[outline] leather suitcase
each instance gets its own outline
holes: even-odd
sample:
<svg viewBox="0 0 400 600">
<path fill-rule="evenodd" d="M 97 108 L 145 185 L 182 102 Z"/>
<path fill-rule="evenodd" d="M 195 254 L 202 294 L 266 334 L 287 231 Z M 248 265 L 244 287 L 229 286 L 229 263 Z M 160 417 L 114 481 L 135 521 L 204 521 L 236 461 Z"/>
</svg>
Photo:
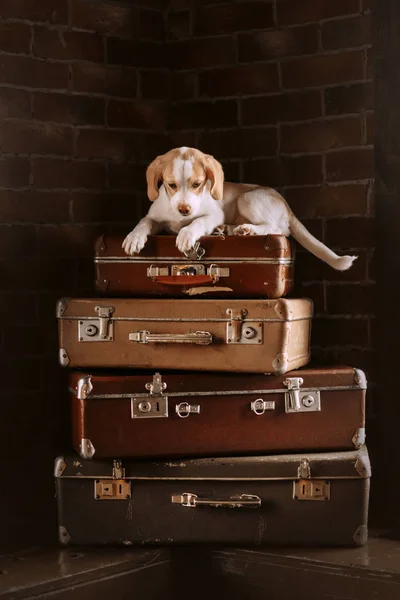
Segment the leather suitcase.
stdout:
<svg viewBox="0 0 400 600">
<path fill-rule="evenodd" d="M 348 367 L 317 369 L 303 369 L 290 372 L 283 376 L 194 373 L 154 373 L 123 376 L 72 372 L 70 376 L 70 389 L 72 404 L 73 448 L 85 459 L 202 456 L 246 455 L 282 452 L 348 450 L 360 447 L 365 441 L 365 413 L 366 377 L 362 371 Z"/>
<path fill-rule="evenodd" d="M 240 237 L 236 236 L 208 236 L 202 238 L 193 252 L 185 256 L 176 247 L 176 236 L 168 236 L 150 236 L 144 248 L 139 255 L 127 256 L 122 248 L 123 237 L 103 236 L 97 239 L 95 246 L 96 289 L 102 294 L 109 296 L 164 297 L 179 298 L 198 297 L 281 298 L 292 290 L 295 249 L 293 242 L 284 236 L 278 235 Z"/>
<path fill-rule="evenodd" d="M 254 372 L 282 374 L 287 371 L 306 365 L 310 359 L 310 334 L 313 303 L 308 299 L 248 300 L 221 300 L 117 299 L 63 299 L 58 302 L 57 311 L 59 330 L 60 363 L 64 366 L 77 367 L 117 367 L 170 369 L 203 371 Z"/>
<path fill-rule="evenodd" d="M 172 461 L 81 461 L 77 455 L 58 458 L 55 463 L 55 477 L 58 506 L 59 540 L 62 544 L 121 545 L 208 543 L 223 545 L 363 545 L 367 540 L 367 525 L 370 467 L 367 449 L 363 447 L 356 451 L 310 454 L 292 454 L 273 456 L 212 458 Z"/>
</svg>

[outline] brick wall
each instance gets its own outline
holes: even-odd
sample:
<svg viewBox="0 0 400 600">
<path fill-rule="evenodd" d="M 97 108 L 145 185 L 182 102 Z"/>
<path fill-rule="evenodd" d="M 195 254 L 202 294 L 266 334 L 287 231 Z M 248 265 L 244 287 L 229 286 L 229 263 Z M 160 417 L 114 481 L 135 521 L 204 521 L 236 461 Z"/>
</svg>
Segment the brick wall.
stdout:
<svg viewBox="0 0 400 600">
<path fill-rule="evenodd" d="M 53 458 L 70 447 L 68 404 L 66 397 L 65 372 L 58 366 L 55 311 L 55 301 L 60 296 L 92 294 L 91 252 L 94 235 L 110 227 L 128 230 L 140 213 L 144 166 L 155 154 L 169 149 L 164 131 L 165 98 L 159 94 L 158 82 L 167 76 L 162 50 L 165 33 L 164 1 L 122 2 L 97 2 L 57 0 L 0 0 L 0 304 L 2 309 L 1 360 L 2 384 L 0 390 L 2 405 L 0 463 L 3 481 L 0 504 L 1 513 L 7 520 L 0 519 L 0 543 L 17 541 L 20 536 L 31 544 L 49 533 L 54 536 L 55 520 L 53 482 L 51 476 Z"/>
<path fill-rule="evenodd" d="M 352 270 L 342 273 L 336 272 L 306 252 L 298 251 L 295 295 L 307 295 L 314 299 L 316 313 L 312 338 L 314 358 L 334 363 L 346 363 L 366 369 L 370 382 L 374 382 L 376 357 L 373 348 L 375 292 L 373 255 L 374 239 L 374 214 L 372 194 L 373 160 L 373 115 L 370 16 L 370 2 L 366 0 L 348 0 L 202 1 L 172 0 L 168 21 L 169 51 L 173 77 L 173 104 L 168 125 L 179 141 L 191 143 L 221 159 L 228 179 L 264 184 L 276 187 L 285 195 L 296 214 L 314 234 L 340 253 L 356 253 L 359 257 Z"/>
</svg>

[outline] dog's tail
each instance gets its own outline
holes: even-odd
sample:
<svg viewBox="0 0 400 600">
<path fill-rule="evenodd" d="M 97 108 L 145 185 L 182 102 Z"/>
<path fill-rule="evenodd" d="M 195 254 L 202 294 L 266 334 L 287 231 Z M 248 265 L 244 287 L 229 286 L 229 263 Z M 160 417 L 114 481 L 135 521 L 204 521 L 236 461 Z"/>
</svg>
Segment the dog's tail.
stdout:
<svg viewBox="0 0 400 600">
<path fill-rule="evenodd" d="M 291 235 L 305 248 L 320 259 L 328 264 L 335 269 L 341 271 L 349 269 L 358 256 L 339 256 L 311 234 L 301 222 L 297 218 L 292 212 L 289 221 Z"/>
</svg>

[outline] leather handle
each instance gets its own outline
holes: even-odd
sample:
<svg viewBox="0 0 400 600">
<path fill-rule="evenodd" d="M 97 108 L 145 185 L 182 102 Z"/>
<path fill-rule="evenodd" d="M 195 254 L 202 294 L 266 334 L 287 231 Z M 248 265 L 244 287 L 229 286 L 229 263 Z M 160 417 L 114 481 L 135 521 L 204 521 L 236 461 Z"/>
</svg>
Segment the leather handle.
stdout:
<svg viewBox="0 0 400 600">
<path fill-rule="evenodd" d="M 206 506 L 220 508 L 247 508 L 251 507 L 256 508 L 261 507 L 261 498 L 256 495 L 243 494 L 237 497 L 225 498 L 199 498 L 195 493 L 184 493 L 171 496 L 171 502 L 174 504 L 179 504 L 185 507 L 189 507 Z"/>
<path fill-rule="evenodd" d="M 219 276 L 215 275 L 181 275 L 177 276 L 157 276 L 150 278 L 155 282 L 163 285 L 176 286 L 182 286 L 186 285 L 195 286 L 211 284 L 215 283 L 219 280 Z"/>
<path fill-rule="evenodd" d="M 153 334 L 148 331 L 142 330 L 140 331 L 129 334 L 129 341 L 145 344 L 150 343 L 161 343 L 165 344 L 169 343 L 186 344 L 207 345 L 212 344 L 213 340 L 212 334 L 210 332 L 202 331 L 189 332 L 185 334 Z"/>
</svg>

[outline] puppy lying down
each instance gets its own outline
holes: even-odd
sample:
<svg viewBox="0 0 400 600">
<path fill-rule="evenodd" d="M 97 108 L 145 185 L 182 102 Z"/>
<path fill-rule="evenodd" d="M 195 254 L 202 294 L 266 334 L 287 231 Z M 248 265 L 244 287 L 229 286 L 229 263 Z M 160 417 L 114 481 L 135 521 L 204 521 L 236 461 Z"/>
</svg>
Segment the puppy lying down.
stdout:
<svg viewBox="0 0 400 600">
<path fill-rule="evenodd" d="M 148 196 L 152 204 L 147 214 L 126 237 L 123 243 L 123 248 L 128 255 L 138 254 L 146 244 L 147 237 L 163 231 L 177 234 L 176 245 L 182 253 L 188 253 L 202 236 L 211 235 L 215 229 L 220 228 L 233 235 L 256 235 L 281 234 L 287 237 L 291 235 L 306 249 L 336 270 L 348 270 L 357 256 L 339 256 L 312 235 L 296 217 L 283 197 L 274 189 L 251 184 L 241 184 L 224 182 L 224 174 L 221 164 L 213 157 L 193 148 L 182 147 L 171 150 L 165 154 L 157 157 L 149 166 L 146 173 Z"/>
</svg>

